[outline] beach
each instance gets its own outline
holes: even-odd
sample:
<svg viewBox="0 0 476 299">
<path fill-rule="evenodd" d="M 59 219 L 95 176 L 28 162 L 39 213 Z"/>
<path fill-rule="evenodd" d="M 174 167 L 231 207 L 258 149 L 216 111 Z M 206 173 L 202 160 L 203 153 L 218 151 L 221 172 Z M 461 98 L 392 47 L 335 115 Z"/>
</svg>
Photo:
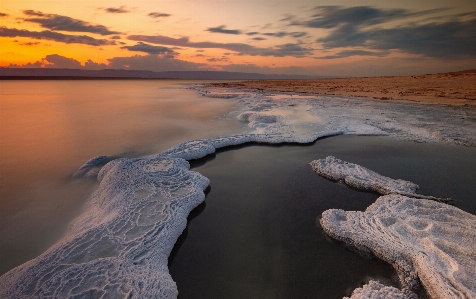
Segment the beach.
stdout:
<svg viewBox="0 0 476 299">
<path fill-rule="evenodd" d="M 214 84 L 214 86 L 228 88 L 286 92 L 304 94 L 310 93 L 314 94 L 335 95 L 349 97 L 362 97 L 383 100 L 395 100 L 434 104 L 459 105 L 474 107 L 476 106 L 476 70 L 469 70 L 460 72 L 406 76 L 359 77 L 353 78 L 337 78 L 306 80 L 260 80 Z"/>
</svg>

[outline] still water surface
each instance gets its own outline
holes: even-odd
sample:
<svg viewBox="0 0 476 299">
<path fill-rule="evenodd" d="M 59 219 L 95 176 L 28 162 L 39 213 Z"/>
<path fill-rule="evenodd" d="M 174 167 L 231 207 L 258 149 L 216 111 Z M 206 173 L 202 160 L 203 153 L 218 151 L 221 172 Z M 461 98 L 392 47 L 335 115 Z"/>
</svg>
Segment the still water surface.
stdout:
<svg viewBox="0 0 476 299">
<path fill-rule="evenodd" d="M 337 136 L 319 140 L 309 146 L 297 145 L 269 146 L 255 145 L 230 148 L 191 163 L 194 171 L 200 172 L 211 180 L 211 188 L 204 203 L 191 212 L 188 226 L 177 243 L 169 261 L 170 272 L 178 287 L 180 299 L 203 298 L 341 298 L 371 279 L 381 280 L 388 284 L 396 283 L 396 275 L 391 266 L 378 259 L 362 255 L 325 236 L 318 224 L 318 218 L 326 209 L 365 210 L 379 195 L 349 188 L 344 185 L 323 178 L 313 172 L 309 164 L 313 160 L 333 155 L 340 159 L 364 166 L 386 176 L 408 180 L 419 184 L 422 194 L 454 198 L 456 206 L 471 213 L 476 214 L 476 149 L 457 146 L 400 141 L 385 137 Z"/>
</svg>

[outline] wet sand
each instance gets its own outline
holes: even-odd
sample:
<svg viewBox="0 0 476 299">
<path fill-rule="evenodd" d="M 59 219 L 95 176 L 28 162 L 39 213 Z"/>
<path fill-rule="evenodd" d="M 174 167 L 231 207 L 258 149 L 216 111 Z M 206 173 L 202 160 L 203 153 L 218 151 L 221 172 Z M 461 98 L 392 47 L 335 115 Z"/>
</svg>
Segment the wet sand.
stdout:
<svg viewBox="0 0 476 299">
<path fill-rule="evenodd" d="M 371 98 L 383 100 L 398 100 L 425 103 L 453 105 L 463 105 L 472 107 L 476 107 L 476 70 L 469 70 L 460 72 L 406 76 L 361 77 L 351 78 L 314 79 L 310 80 L 260 80 L 226 83 L 217 83 L 212 85 L 219 87 L 225 87 L 239 89 L 254 89 L 268 91 L 333 95 Z"/>
</svg>

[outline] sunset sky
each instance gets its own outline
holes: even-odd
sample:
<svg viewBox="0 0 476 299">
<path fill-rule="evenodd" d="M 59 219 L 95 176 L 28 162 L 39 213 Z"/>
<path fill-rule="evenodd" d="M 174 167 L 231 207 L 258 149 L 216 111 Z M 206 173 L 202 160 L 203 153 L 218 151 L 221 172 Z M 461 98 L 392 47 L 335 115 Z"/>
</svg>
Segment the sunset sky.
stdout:
<svg viewBox="0 0 476 299">
<path fill-rule="evenodd" d="M 382 75 L 399 75 L 453 71 L 476 68 L 476 0 L 452 0 L 351 1 L 285 0 L 175 0 L 72 1 L 2 0 L 0 6 L 0 67 L 56 67 L 94 69 L 110 68 L 161 71 L 176 70 L 216 70 L 281 74 L 359 76 Z"/>
</svg>

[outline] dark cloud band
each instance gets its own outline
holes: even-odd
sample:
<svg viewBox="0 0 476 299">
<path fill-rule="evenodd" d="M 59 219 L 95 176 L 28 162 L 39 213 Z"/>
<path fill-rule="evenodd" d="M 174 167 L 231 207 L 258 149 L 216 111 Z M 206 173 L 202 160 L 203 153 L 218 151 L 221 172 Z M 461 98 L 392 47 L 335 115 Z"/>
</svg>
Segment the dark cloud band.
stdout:
<svg viewBox="0 0 476 299">
<path fill-rule="evenodd" d="M 144 42 L 140 42 L 133 46 L 124 46 L 120 48 L 122 49 L 126 49 L 130 51 L 135 51 L 142 52 L 150 54 L 163 54 L 172 55 L 177 54 L 171 49 L 166 47 L 160 46 L 155 46 L 143 43 Z"/>
<path fill-rule="evenodd" d="M 222 25 L 221 26 L 209 28 L 206 31 L 214 33 L 228 34 L 237 35 L 241 34 L 241 32 L 240 30 L 236 30 L 226 29 L 226 26 Z"/>
<path fill-rule="evenodd" d="M 68 35 L 60 33 L 47 30 L 39 32 L 33 31 L 23 30 L 12 28 L 0 27 L 0 37 L 27 37 L 37 39 L 42 39 L 65 43 L 69 44 L 72 43 L 84 44 L 94 46 L 115 45 L 116 43 L 114 41 L 102 39 L 96 39 L 92 37 L 83 35 Z"/>
<path fill-rule="evenodd" d="M 108 13 L 119 14 L 124 13 L 128 13 L 132 11 L 128 9 L 124 6 L 120 6 L 122 7 L 114 7 L 104 8 L 104 12 L 105 11 Z"/>
<path fill-rule="evenodd" d="M 238 55 L 263 56 L 268 56 L 283 57 L 287 56 L 300 57 L 304 57 L 312 54 L 313 49 L 301 46 L 303 45 L 289 43 L 268 48 L 260 48 L 241 43 L 226 43 L 204 42 L 190 42 L 188 37 L 178 38 L 178 39 L 165 36 L 156 36 L 132 35 L 127 38 L 130 40 L 146 42 L 155 44 L 184 47 L 205 49 L 206 48 L 218 48 L 238 52 Z"/>
<path fill-rule="evenodd" d="M 156 12 L 152 12 L 148 14 L 149 17 L 156 18 L 161 18 L 170 17 L 171 15 L 172 14 L 162 13 Z"/>
<path fill-rule="evenodd" d="M 29 10 L 25 10 L 24 14 L 30 17 L 23 19 L 24 21 L 39 24 L 41 27 L 53 30 L 76 32 L 85 32 L 98 34 L 103 35 L 117 34 L 120 32 L 111 31 L 106 27 L 102 25 L 96 25 L 80 20 L 71 18 L 67 16 L 58 15 L 54 14 L 45 14 L 41 12 L 37 11 Z"/>
</svg>

